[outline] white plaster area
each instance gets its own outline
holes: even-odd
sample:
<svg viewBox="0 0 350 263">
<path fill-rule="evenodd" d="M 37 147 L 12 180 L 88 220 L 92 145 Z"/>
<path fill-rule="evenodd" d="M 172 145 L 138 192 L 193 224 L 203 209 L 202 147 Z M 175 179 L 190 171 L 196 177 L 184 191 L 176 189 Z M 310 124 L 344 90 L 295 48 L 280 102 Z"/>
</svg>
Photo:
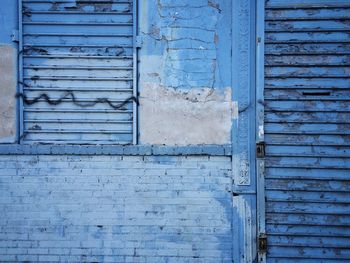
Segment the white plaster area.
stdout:
<svg viewBox="0 0 350 263">
<path fill-rule="evenodd" d="M 15 97 L 16 91 L 16 67 L 15 63 L 16 59 L 16 54 L 15 50 L 12 46 L 8 45 L 2 45 L 0 48 L 0 70 L 1 74 L 0 83 L 0 143 L 11 143 L 15 142 L 16 130 L 16 101 Z"/>
<path fill-rule="evenodd" d="M 231 142 L 231 132 L 232 120 L 235 115 L 237 103 L 232 103 L 231 88 L 220 89 L 204 88 L 192 88 L 188 90 L 183 90 L 166 87 L 153 83 L 142 83 L 142 91 L 140 95 L 139 119 L 140 121 L 140 143 L 145 144 L 182 145 L 211 144 L 227 144 Z"/>
</svg>

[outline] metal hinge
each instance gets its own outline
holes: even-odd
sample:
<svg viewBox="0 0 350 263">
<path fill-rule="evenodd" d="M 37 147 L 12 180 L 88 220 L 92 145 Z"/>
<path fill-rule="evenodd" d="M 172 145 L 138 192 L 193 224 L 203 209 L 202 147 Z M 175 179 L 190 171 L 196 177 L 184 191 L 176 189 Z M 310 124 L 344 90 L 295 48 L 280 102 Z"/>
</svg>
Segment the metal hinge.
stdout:
<svg viewBox="0 0 350 263">
<path fill-rule="evenodd" d="M 17 30 L 13 30 L 11 36 L 11 40 L 14 42 L 19 42 L 19 31 Z"/>
<path fill-rule="evenodd" d="M 265 156 L 265 142 L 257 142 L 256 145 L 256 154 L 257 158 L 264 158 Z"/>
<path fill-rule="evenodd" d="M 136 36 L 135 41 L 135 47 L 137 48 L 141 48 L 143 43 L 143 39 L 142 36 Z"/>
<path fill-rule="evenodd" d="M 266 253 L 267 251 L 267 238 L 266 234 L 260 234 L 259 238 L 258 239 L 258 249 L 260 253 Z"/>
</svg>

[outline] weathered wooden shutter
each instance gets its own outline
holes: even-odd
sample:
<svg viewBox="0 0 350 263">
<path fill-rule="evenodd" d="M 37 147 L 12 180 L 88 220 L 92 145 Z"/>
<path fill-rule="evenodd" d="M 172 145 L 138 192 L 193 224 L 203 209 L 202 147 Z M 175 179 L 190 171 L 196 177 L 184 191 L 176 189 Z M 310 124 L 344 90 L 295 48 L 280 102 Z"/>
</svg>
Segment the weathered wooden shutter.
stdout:
<svg viewBox="0 0 350 263">
<path fill-rule="evenodd" d="M 266 4 L 265 21 L 265 99 L 266 181 L 266 228 L 268 240 L 267 262 L 350 262 L 350 256 L 350 67 L 350 1 L 326 0 L 268 0 Z"/>
<path fill-rule="evenodd" d="M 134 67 L 133 58 L 133 1 L 92 0 L 21 0 L 20 42 L 22 49 L 20 63 L 23 70 L 20 77 L 24 96 L 30 101 L 40 96 L 38 103 L 30 104 L 23 102 L 22 119 L 22 136 L 24 142 L 67 143 L 103 143 L 124 144 L 131 143 L 133 139 L 133 85 L 133 71 Z M 49 99 L 55 101 L 64 96 L 63 102 L 56 105 L 49 104 L 42 94 L 48 95 Z M 120 106 L 127 100 L 126 104 L 116 109 L 107 103 Z M 98 100 L 101 101 L 95 105 L 91 105 Z M 73 97 L 77 100 L 74 104 Z"/>
</svg>

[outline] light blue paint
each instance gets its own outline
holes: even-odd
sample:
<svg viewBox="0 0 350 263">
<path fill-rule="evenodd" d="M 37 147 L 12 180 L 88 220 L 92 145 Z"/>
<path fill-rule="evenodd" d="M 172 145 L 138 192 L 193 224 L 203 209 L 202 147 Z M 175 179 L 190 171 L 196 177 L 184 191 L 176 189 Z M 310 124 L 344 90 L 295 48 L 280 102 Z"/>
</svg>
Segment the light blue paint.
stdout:
<svg viewBox="0 0 350 263">
<path fill-rule="evenodd" d="M 20 1 L 21 25 L 21 35 L 20 44 L 24 47 L 20 55 L 20 64 L 24 64 L 20 80 L 23 84 L 24 95 L 32 99 L 43 93 L 48 93 L 50 98 L 56 100 L 62 97 L 67 91 L 73 93 L 77 101 L 90 103 L 100 98 L 107 98 L 115 105 L 120 105 L 127 101 L 123 107 L 117 110 L 112 108 L 106 103 L 99 103 L 90 107 L 82 107 L 74 104 L 67 100 L 53 107 L 44 101 L 39 102 L 32 105 L 24 104 L 23 117 L 20 121 L 23 125 L 22 139 L 24 143 L 57 142 L 83 144 L 125 144 L 136 143 L 137 125 L 136 102 L 128 99 L 137 93 L 136 77 L 137 53 L 133 44 L 133 40 L 136 36 L 136 27 L 132 20 L 138 21 L 133 14 L 132 1 L 114 4 L 67 2 L 32 2 Z M 83 7 L 88 6 L 94 8 L 87 14 Z"/>
<path fill-rule="evenodd" d="M 139 47 L 138 43 L 136 43 L 138 38 L 140 37 L 139 34 L 139 19 L 138 4 L 138 0 L 133 0 L 133 13 L 132 17 L 133 25 L 133 96 L 138 99 L 138 91 L 139 83 L 138 79 L 139 73 L 138 74 Z M 139 130 L 138 131 L 139 123 L 138 105 L 136 101 L 133 101 L 133 119 L 132 123 L 133 127 L 132 126 L 133 134 L 133 140 L 132 140 L 134 145 L 138 144 Z"/>
<path fill-rule="evenodd" d="M 257 256 L 256 241 L 256 173 L 255 160 L 256 120 L 255 102 L 256 92 L 256 74 L 255 70 L 256 34 L 256 1 L 248 0 L 241 0 L 233 2 L 232 14 L 232 100 L 238 102 L 238 118 L 232 122 L 232 143 L 233 147 L 232 156 L 232 162 L 233 178 L 234 182 L 232 191 L 234 196 L 233 224 L 234 237 L 233 246 L 233 258 L 235 262 L 254 262 Z"/>
<path fill-rule="evenodd" d="M 153 262 L 162 262 L 173 257 L 181 261 L 201 260 L 208 261 L 229 261 L 231 257 L 231 193 L 227 191 L 232 183 L 229 177 L 231 164 L 229 157 L 208 158 L 202 157 L 169 156 L 163 158 L 176 161 L 176 168 L 173 162 L 152 162 L 149 157 L 143 159 L 138 156 L 124 156 L 122 160 L 116 156 L 88 156 L 40 155 L 34 158 L 25 155 L 16 157 L 1 155 L 0 160 L 0 191 L 2 216 L 0 220 L 1 240 L 7 239 L 8 243 L 0 243 L 0 247 L 24 249 L 0 254 L 2 259 L 8 256 L 21 257 L 27 256 L 27 245 L 39 257 L 37 261 L 46 261 L 50 258 L 54 261 L 63 261 L 67 256 L 84 258 L 88 261 L 103 261 L 105 257 L 123 256 L 136 259 L 140 257 Z M 178 190 L 178 195 L 173 195 L 174 188 Z M 172 175 L 172 170 L 182 175 Z M 24 165 L 18 167 L 19 162 Z"/>
<path fill-rule="evenodd" d="M 17 5 L 17 1 L 11 0 L 4 0 L 1 2 L 0 9 L 0 44 L 13 44 L 11 37 L 13 30 L 18 29 L 18 18 L 17 11 L 18 13 Z"/>
<path fill-rule="evenodd" d="M 157 56 L 157 59 L 163 61 L 164 69 L 156 68 L 152 71 L 149 64 L 143 65 L 142 59 L 140 64 L 141 74 L 143 68 L 150 72 L 159 72 L 158 76 L 142 74 L 140 83 L 146 82 L 150 82 L 168 87 L 183 89 L 200 88 L 226 88 L 231 86 L 230 70 L 231 60 L 231 28 L 227 26 L 231 20 L 231 2 L 226 0 L 217 1 L 175 2 L 169 3 L 166 1 L 147 1 L 147 3 L 141 3 L 141 18 L 140 31 L 145 40 L 144 48 L 140 52 L 140 56 Z"/>
<path fill-rule="evenodd" d="M 350 218 L 349 214 L 350 190 L 349 177 L 350 171 L 349 114 L 349 102 L 350 98 L 348 66 L 349 56 L 349 23 L 344 19 L 345 13 L 349 13 L 349 1 L 316 0 L 306 1 L 294 0 L 290 1 L 270 0 L 266 2 L 265 45 L 265 125 L 266 157 L 265 190 L 266 200 L 264 225 L 268 239 L 267 262 L 350 262 L 350 232 L 348 227 Z"/>
<path fill-rule="evenodd" d="M 238 253 L 231 246 L 241 247 L 243 239 L 233 235 L 232 228 L 236 215 L 233 210 L 231 169 L 238 170 L 231 162 L 232 145 L 187 146 L 181 147 L 149 146 L 25 145 L 0 145 L 0 201 L 4 215 L 0 220 L 1 227 L 0 238 L 8 241 L 0 242 L 1 248 L 20 248 L 32 253 L 27 255 L 20 251 L 4 252 L 0 259 L 44 261 L 55 260 L 74 262 L 88 261 L 133 262 L 137 261 L 162 262 L 200 261 L 209 262 L 232 262 L 233 254 Z M 142 1 L 140 8 L 140 34 L 144 41 L 140 54 L 141 83 L 147 81 L 171 87 L 186 89 L 205 87 L 223 90 L 232 86 L 235 100 L 245 107 L 247 103 L 246 93 L 251 96 L 253 56 L 248 57 L 249 76 L 235 75 L 236 69 L 241 68 L 243 59 L 232 62 L 231 52 L 252 52 L 251 48 L 245 49 L 242 44 L 238 45 L 238 27 L 242 25 L 237 16 L 232 24 L 232 0 L 203 1 Z M 147 68 L 155 68 L 153 72 L 159 71 L 158 65 L 143 64 L 141 56 L 156 56 L 165 62 L 163 73 L 158 76 L 142 74 Z M 52 14 L 48 16 L 38 14 L 24 19 L 61 19 L 67 22 L 76 21 L 74 15 Z M 249 110 L 249 117 L 239 119 L 244 134 L 248 136 L 248 129 L 254 134 L 252 106 Z M 109 22 L 126 23 L 130 16 L 110 16 L 97 15 L 95 19 L 105 23 Z M 76 45 L 98 44 L 99 39 L 95 36 L 87 40 L 83 37 L 74 37 L 66 39 Z M 27 33 L 51 33 L 52 27 L 27 25 Z M 245 152 L 249 146 L 240 144 L 234 139 L 233 144 L 236 153 Z M 129 35 L 108 41 L 125 45 L 131 41 Z M 72 25 L 54 26 L 55 30 L 76 33 Z M 50 65 L 47 58 L 32 58 L 32 63 L 42 66 Z M 27 35 L 26 40 L 34 44 L 42 43 L 42 36 L 34 37 Z M 254 42 L 253 19 L 248 30 L 248 42 Z M 120 34 L 128 35 L 132 33 L 130 25 L 121 28 Z M 114 32 L 111 25 L 106 25 L 100 33 L 109 34 Z M 111 7 L 126 11 L 129 5 L 117 4 Z M 37 11 L 48 9 L 46 3 L 36 5 Z M 60 7 L 71 9 L 76 4 L 72 1 Z M 58 38 L 46 38 L 48 44 L 58 43 Z M 55 119 L 55 113 L 46 112 L 46 117 Z M 254 189 L 254 177 L 251 177 L 251 184 L 245 188 Z M 82 9 L 89 12 L 95 11 L 90 5 Z M 77 61 L 68 60 L 62 67 L 66 67 Z M 60 83 L 66 88 L 71 87 L 70 81 Z M 126 55 L 132 55 L 132 48 L 125 48 Z M 113 53 L 119 52 L 119 48 L 112 48 L 107 51 Z M 89 46 L 85 51 L 90 53 L 97 50 Z M 124 89 L 130 88 L 125 81 L 120 83 Z M 240 77 L 242 83 L 236 87 L 236 77 Z M 114 87 L 107 81 L 102 83 L 107 88 Z M 89 21 L 90 16 L 81 16 L 82 21 Z M 105 66 L 96 59 L 94 66 Z M 98 56 L 106 55 L 104 50 L 99 50 Z M 79 26 L 81 32 L 88 33 L 86 28 Z M 247 7 L 250 11 L 254 1 L 250 1 Z M 18 231 L 18 226 L 30 227 L 30 233 L 26 227 Z M 250 175 L 254 175 L 254 167 L 250 167 Z M 85 81 L 85 87 L 95 87 Z M 240 221 L 239 226 L 245 228 L 244 221 Z M 254 210 L 254 197 L 250 197 L 252 204 Z M 100 139 L 102 135 L 97 133 L 95 138 Z M 102 29 L 97 24 L 91 28 Z M 239 15 L 248 16 L 242 11 Z M 249 157 L 253 156 L 250 148 Z M 55 48 L 54 53 L 61 52 Z M 237 38 L 232 37 L 232 31 Z"/>
<path fill-rule="evenodd" d="M 265 43 L 264 39 L 265 27 L 265 5 L 264 1 L 258 1 L 256 7 L 256 24 L 257 22 L 256 31 L 257 42 L 256 53 L 256 98 L 255 96 L 256 104 L 256 118 L 255 122 L 257 127 L 255 137 L 256 143 L 262 143 L 266 140 L 263 132 L 265 130 L 264 123 L 265 118 L 264 105 L 265 93 L 264 95 L 265 81 L 264 77 L 265 75 Z M 257 220 L 257 237 L 266 237 L 266 214 L 265 207 L 266 209 L 265 196 L 266 196 L 265 189 L 265 162 L 264 158 L 256 158 L 256 195 L 257 199 L 256 202 L 257 210 L 256 214 Z M 262 263 L 266 263 L 266 251 L 257 248 L 258 262 Z"/>
</svg>

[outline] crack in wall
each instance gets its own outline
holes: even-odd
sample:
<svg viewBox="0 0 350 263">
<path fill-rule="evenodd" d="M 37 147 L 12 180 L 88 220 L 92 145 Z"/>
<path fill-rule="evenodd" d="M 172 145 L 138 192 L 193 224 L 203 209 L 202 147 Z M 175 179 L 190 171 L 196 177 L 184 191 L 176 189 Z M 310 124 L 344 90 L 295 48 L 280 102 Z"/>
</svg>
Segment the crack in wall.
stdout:
<svg viewBox="0 0 350 263">
<path fill-rule="evenodd" d="M 164 70 L 166 78 L 162 78 L 162 84 L 166 86 L 186 88 L 190 88 L 194 86 L 211 87 L 215 86 L 216 62 L 217 64 L 215 53 L 211 60 L 210 67 L 198 60 L 193 63 L 185 69 L 186 65 L 179 56 L 182 53 L 173 54 L 174 50 L 185 52 L 183 58 L 186 59 L 191 59 L 192 54 L 192 50 L 201 50 L 204 59 L 206 50 L 215 50 L 215 43 L 218 37 L 215 33 L 217 30 L 217 23 L 219 12 L 218 8 L 213 14 L 211 7 L 219 5 L 214 5 L 213 1 L 203 1 L 192 3 L 181 1 L 175 3 L 170 1 L 162 0 L 157 0 L 157 16 L 160 18 L 157 25 L 152 25 L 150 31 L 142 33 L 150 36 L 154 39 L 160 40 L 165 44 L 164 65 Z M 193 13 L 192 8 L 199 9 L 198 14 L 190 18 L 188 14 Z M 199 19 L 203 21 L 204 16 L 209 19 L 210 23 L 199 23 Z M 184 19 L 186 20 L 185 25 L 180 22 Z M 200 67 L 203 70 L 195 70 Z"/>
<path fill-rule="evenodd" d="M 144 5 L 140 31 L 145 40 L 145 45 L 140 51 L 140 139 L 141 143 L 175 145 L 204 144 L 225 144 L 230 142 L 233 112 L 233 108 L 238 104 L 232 103 L 231 90 L 231 78 L 230 74 L 231 58 L 230 30 L 231 12 L 231 3 L 227 0 L 200 0 L 191 2 L 187 1 L 153 0 Z"/>
</svg>

